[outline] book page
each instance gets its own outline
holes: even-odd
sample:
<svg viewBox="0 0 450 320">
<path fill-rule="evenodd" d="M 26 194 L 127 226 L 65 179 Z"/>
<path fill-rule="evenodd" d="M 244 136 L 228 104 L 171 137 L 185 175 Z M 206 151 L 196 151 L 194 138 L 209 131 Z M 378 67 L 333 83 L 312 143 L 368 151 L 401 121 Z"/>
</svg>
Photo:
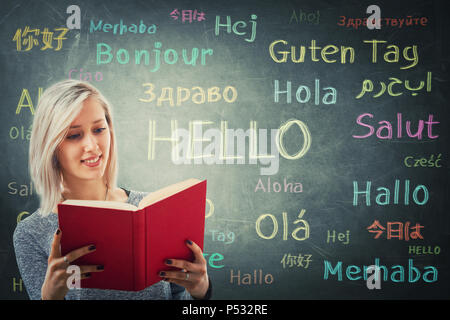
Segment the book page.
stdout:
<svg viewBox="0 0 450 320">
<path fill-rule="evenodd" d="M 151 193 L 142 199 L 139 204 L 139 210 L 168 197 L 186 189 L 196 184 L 201 182 L 201 180 L 192 178 L 187 180 L 171 185 Z"/>
<path fill-rule="evenodd" d="M 67 200 L 63 202 L 63 204 L 79 206 L 92 207 L 103 208 L 107 208 L 121 210 L 133 211 L 137 211 L 138 209 L 137 207 L 131 204 L 122 202 L 114 201 L 108 201 L 86 200 Z"/>
</svg>

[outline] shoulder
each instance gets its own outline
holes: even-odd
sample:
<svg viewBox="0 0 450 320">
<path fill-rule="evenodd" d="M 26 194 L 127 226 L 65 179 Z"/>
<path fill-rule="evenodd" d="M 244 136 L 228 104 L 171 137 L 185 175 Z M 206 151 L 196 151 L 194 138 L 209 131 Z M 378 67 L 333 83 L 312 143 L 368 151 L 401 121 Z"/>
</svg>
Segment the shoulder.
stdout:
<svg viewBox="0 0 450 320">
<path fill-rule="evenodd" d="M 16 249 L 23 244 L 28 245 L 32 243 L 40 243 L 46 235 L 55 231 L 58 225 L 57 215 L 51 213 L 47 216 L 43 216 L 38 208 L 34 213 L 29 215 L 18 223 L 15 229 L 13 234 L 13 238 L 14 246 Z"/>
<path fill-rule="evenodd" d="M 132 190 L 126 190 L 129 191 L 128 201 L 127 202 L 134 205 L 138 205 L 141 200 L 147 195 L 149 194 L 149 192 L 145 192 Z"/>
</svg>

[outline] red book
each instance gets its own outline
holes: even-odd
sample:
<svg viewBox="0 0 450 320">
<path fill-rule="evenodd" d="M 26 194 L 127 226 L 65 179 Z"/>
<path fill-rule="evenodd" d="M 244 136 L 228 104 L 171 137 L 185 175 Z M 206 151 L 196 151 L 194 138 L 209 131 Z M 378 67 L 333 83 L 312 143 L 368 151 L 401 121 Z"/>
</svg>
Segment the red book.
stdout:
<svg viewBox="0 0 450 320">
<path fill-rule="evenodd" d="M 67 200 L 58 205 L 59 226 L 62 232 L 61 245 L 62 256 L 78 248 L 92 244 L 96 245 L 96 250 L 72 262 L 75 265 L 104 265 L 104 272 L 91 272 L 91 278 L 81 280 L 81 288 L 87 288 L 110 289 L 132 291 L 139 291 L 161 280 L 160 271 L 173 269 L 164 264 L 165 260 L 171 258 L 193 261 L 193 253 L 185 244 L 186 239 L 193 240 L 203 251 L 205 220 L 206 180 L 189 179 L 185 181 L 166 187 L 148 195 L 141 200 L 138 207 L 125 203 L 105 201 Z"/>
</svg>

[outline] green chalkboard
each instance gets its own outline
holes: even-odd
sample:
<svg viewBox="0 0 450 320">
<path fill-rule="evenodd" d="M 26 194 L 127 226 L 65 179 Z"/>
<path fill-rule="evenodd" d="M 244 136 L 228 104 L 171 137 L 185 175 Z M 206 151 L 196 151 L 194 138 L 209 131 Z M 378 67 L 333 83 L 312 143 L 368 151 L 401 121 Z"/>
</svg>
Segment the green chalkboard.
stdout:
<svg viewBox="0 0 450 320">
<path fill-rule="evenodd" d="M 70 78 L 90 81 L 112 102 L 119 153 L 119 185 L 132 190 L 151 191 L 191 177 L 208 180 L 204 252 L 217 299 L 449 299 L 449 257 L 449 114 L 449 25 L 443 1 L 378 1 L 380 28 L 369 29 L 377 16 L 377 10 L 366 13 L 371 1 L 78 1 L 80 27 L 74 10 L 66 13 L 71 1 L 35 1 L 3 1 L 0 8 L 1 140 L 3 157 L 1 162 L 0 299 L 28 299 L 16 262 L 12 240 L 16 224 L 38 208 L 40 202 L 28 173 L 28 150 L 32 119 L 40 94 L 53 83 Z M 181 135 L 177 150 L 172 154 L 173 143 L 159 138 L 170 138 L 176 128 Z M 370 281 L 372 264 L 380 268 L 380 283 Z"/>
</svg>

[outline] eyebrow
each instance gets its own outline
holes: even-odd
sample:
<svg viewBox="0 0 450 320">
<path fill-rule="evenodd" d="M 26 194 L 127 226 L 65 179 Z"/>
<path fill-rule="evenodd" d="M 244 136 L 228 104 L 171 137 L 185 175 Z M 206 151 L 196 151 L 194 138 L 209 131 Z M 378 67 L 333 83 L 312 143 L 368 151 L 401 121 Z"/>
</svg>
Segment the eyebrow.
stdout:
<svg viewBox="0 0 450 320">
<path fill-rule="evenodd" d="M 106 119 L 103 118 L 101 119 L 99 119 L 92 122 L 94 124 L 102 121 Z M 70 128 L 68 129 L 72 129 L 81 127 L 81 125 L 76 125 L 74 126 L 70 126 Z"/>
</svg>

